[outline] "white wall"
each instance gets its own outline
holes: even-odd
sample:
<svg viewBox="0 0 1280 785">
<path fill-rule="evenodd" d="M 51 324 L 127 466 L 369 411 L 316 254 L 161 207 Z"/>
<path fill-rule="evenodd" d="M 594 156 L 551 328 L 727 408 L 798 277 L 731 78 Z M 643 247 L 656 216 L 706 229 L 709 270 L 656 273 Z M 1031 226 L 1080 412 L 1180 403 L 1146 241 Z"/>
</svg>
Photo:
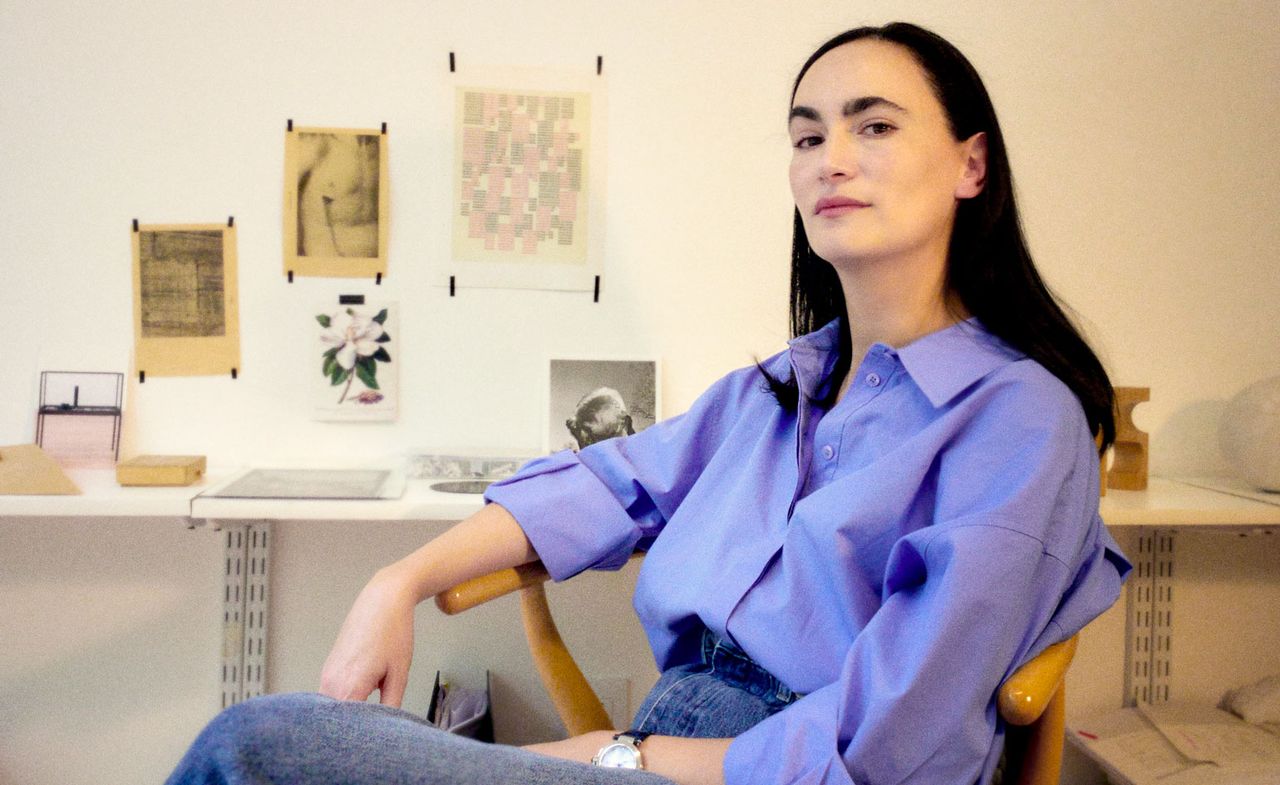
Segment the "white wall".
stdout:
<svg viewBox="0 0 1280 785">
<path fill-rule="evenodd" d="M 680 412 L 712 379 L 783 342 L 789 225 L 784 118 L 789 79 L 814 45 L 846 25 L 905 16 L 931 25 L 957 42 L 983 71 L 1004 120 L 1030 241 L 1048 280 L 1078 311 L 1119 383 L 1152 386 L 1152 401 L 1137 410 L 1151 436 L 1154 471 L 1212 474 L 1225 470 L 1213 437 L 1222 403 L 1249 382 L 1280 372 L 1275 328 L 1280 310 L 1274 261 L 1280 226 L 1272 217 L 1280 188 L 1279 9 L 1274 3 L 1080 4 L 954 11 L 948 3 L 819 4 L 800 11 L 783 4 L 560 2 L 536 5 L 393 2 L 370 7 L 219 2 L 7 4 L 0 6 L 4 233 L 1 295 L 11 349 L 0 408 L 0 444 L 31 440 L 39 369 L 130 370 L 129 222 L 218 221 L 235 214 L 239 230 L 243 359 L 240 378 L 154 379 L 129 391 L 131 450 L 201 452 L 220 464 L 317 452 L 378 456 L 410 449 L 482 445 L 532 449 L 539 445 L 542 368 L 546 355 L 656 355 L 664 358 L 666 410 Z M 608 226 L 603 300 L 569 294 L 463 290 L 455 299 L 427 282 L 448 265 L 449 243 L 439 218 L 449 204 L 448 51 L 457 51 L 460 65 L 505 63 L 590 68 L 604 54 L 609 93 Z M 283 125 L 288 117 L 300 123 L 363 127 L 389 122 L 393 218 L 389 277 L 382 285 L 309 279 L 288 286 L 279 271 Z M 303 400 L 311 364 L 295 347 L 315 299 L 352 289 L 396 298 L 404 305 L 403 417 L 392 427 L 312 423 Z"/>
<path fill-rule="evenodd" d="M 1280 5 L 1268 2 L 1038 3 L 962 7 L 948 2 L 624 2 L 297 4 L 234 2 L 0 2 L 0 311 L 4 316 L 5 370 L 0 373 L 0 445 L 31 441 L 39 370 L 131 370 L 129 222 L 215 222 L 235 214 L 240 237 L 241 378 L 151 379 L 128 390 L 127 451 L 204 453 L 220 465 L 316 456 L 375 458 L 410 450 L 479 447 L 530 450 L 540 443 L 542 366 L 547 355 L 661 356 L 666 414 L 682 411 L 711 380 L 783 345 L 790 218 L 784 122 L 790 80 L 813 46 L 847 26 L 906 18 L 932 27 L 958 44 L 982 71 L 1003 119 L 1028 235 L 1044 276 L 1078 311 L 1119 384 L 1151 386 L 1153 401 L 1138 408 L 1138 423 L 1151 433 L 1153 472 L 1224 474 L 1214 432 L 1224 401 L 1248 383 L 1280 372 L 1276 204 L 1280 204 Z M 0 521 L 0 647 L 22 653 L 0 680 L 0 704 L 26 707 L 0 723 L 0 783 L 157 780 L 217 687 L 194 655 L 217 636 L 207 594 L 212 543 L 204 532 L 171 532 L 123 579 L 110 566 L 155 533 L 135 522 L 86 527 Z M 603 54 L 608 82 L 608 229 L 602 302 L 560 293 L 461 290 L 455 299 L 427 284 L 448 262 L 449 242 L 438 217 L 449 203 L 448 51 L 467 63 L 591 68 Z M 288 117 L 302 124 L 390 128 L 393 217 L 389 276 L 378 290 L 367 282 L 283 281 L 279 256 L 283 126 Z M 347 291 L 383 294 L 401 302 L 403 341 L 415 347 L 401 365 L 402 416 L 394 426 L 312 423 L 302 405 L 309 366 L 293 349 L 311 303 Z M 427 529 L 308 532 L 285 526 L 279 552 L 310 555 L 284 569 L 295 586 L 312 586 L 327 557 L 346 574 L 316 606 L 303 588 L 277 590 L 275 688 L 306 688 L 346 602 L 370 570 L 430 533 Z M 165 662 L 192 691 L 178 723 L 165 720 L 175 681 L 114 666 L 133 629 L 160 630 L 179 610 L 192 626 L 190 643 L 163 649 Z M 36 663 L 46 648 L 14 647 L 19 622 L 38 627 L 34 640 L 58 640 L 86 614 L 105 627 L 95 642 Z M 42 772 L 36 765 L 73 739 L 127 738 L 168 729 L 164 742 L 68 749 Z M 44 614 L 46 593 L 120 598 L 118 603 Z M 135 714 L 87 713 L 84 695 L 133 695 Z M 127 599 L 139 584 L 157 589 L 151 600 Z"/>
</svg>

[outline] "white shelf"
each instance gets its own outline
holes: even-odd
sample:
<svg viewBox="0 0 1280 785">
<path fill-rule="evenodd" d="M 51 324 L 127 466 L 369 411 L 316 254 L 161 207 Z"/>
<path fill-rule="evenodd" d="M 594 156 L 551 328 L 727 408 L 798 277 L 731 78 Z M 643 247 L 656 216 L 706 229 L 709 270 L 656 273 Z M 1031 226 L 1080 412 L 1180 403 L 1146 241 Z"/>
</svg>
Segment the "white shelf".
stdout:
<svg viewBox="0 0 1280 785">
<path fill-rule="evenodd" d="M 1108 526 L 1209 527 L 1271 526 L 1280 525 L 1280 506 L 1233 494 L 1224 489 L 1231 481 L 1217 480 L 1225 485 L 1221 488 L 1202 487 L 1189 481 L 1150 477 L 1146 491 L 1128 491 L 1109 489 L 1101 501 L 1100 509 L 1103 520 Z M 1196 482 L 1207 483 L 1202 479 Z"/>
<path fill-rule="evenodd" d="M 482 495 L 434 491 L 427 480 L 408 480 L 403 497 L 391 500 L 321 500 L 217 498 L 198 495 L 233 475 L 233 470 L 215 469 L 198 483 L 182 487 L 122 487 L 116 484 L 113 469 L 72 470 L 67 473 L 83 493 L 77 496 L 0 495 L 0 517 L 174 517 L 216 521 L 225 520 L 377 520 L 458 521 L 479 510 L 483 503 Z M 1182 480 L 1151 477 L 1147 491 L 1109 490 L 1101 501 L 1101 515 L 1108 526 L 1201 527 L 1257 527 L 1280 526 L 1280 498 L 1270 502 L 1229 479 L 1196 479 Z"/>
<path fill-rule="evenodd" d="M 256 499 L 198 496 L 191 500 L 190 513 L 192 518 L 212 521 L 227 520 L 348 520 L 371 521 L 400 520 L 431 521 L 459 521 L 483 507 L 483 495 L 450 493 L 432 490 L 428 480 L 407 480 L 404 494 L 399 499 L 367 500 L 268 499 Z"/>
<path fill-rule="evenodd" d="M 0 495 L 0 517 L 78 517 L 187 518 L 190 514 L 190 499 L 211 484 L 207 477 L 192 486 L 166 487 L 123 487 L 117 484 L 114 469 L 73 469 L 65 472 L 82 493 L 78 495 Z"/>
<path fill-rule="evenodd" d="M 236 470 L 215 469 L 193 485 L 174 487 L 122 487 L 116 483 L 114 470 L 106 469 L 67 470 L 68 475 L 81 491 L 80 495 L 0 495 L 0 518 L 85 517 L 177 518 L 214 521 L 233 520 L 383 520 L 458 521 L 483 507 L 483 495 L 449 493 L 432 490 L 427 480 L 408 480 L 404 494 L 396 500 L 318 500 L 217 498 L 198 495 L 232 477 Z"/>
</svg>

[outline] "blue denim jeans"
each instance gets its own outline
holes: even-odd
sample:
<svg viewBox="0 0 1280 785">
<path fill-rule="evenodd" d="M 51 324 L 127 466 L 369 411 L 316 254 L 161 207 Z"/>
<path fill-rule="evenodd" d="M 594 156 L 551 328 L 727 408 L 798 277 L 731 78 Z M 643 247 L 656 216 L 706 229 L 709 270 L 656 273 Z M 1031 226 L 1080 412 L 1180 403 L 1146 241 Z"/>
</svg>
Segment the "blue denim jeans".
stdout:
<svg viewBox="0 0 1280 785">
<path fill-rule="evenodd" d="M 167 782 L 171 785 L 254 785 L 277 782 L 304 785 L 381 785 L 388 783 L 423 785 L 499 785 L 506 782 L 527 785 L 671 785 L 670 781 L 651 773 L 602 768 L 550 758 L 510 746 L 486 744 L 439 731 L 415 715 L 376 704 L 338 701 L 314 694 L 300 693 L 259 697 L 226 709 L 204 729 Z M 790 703 L 797 697 L 735 649 L 707 636 L 704 640 L 702 662 L 666 671 L 641 707 L 635 727 L 660 734 L 705 737 L 735 736 Z"/>
<path fill-rule="evenodd" d="M 664 672 L 637 712 L 633 728 L 657 734 L 695 738 L 715 738 L 736 737 L 758 723 L 781 710 L 800 697 L 753 661 L 742 651 L 708 631 L 703 633 L 700 661 L 672 668 Z"/>
</svg>

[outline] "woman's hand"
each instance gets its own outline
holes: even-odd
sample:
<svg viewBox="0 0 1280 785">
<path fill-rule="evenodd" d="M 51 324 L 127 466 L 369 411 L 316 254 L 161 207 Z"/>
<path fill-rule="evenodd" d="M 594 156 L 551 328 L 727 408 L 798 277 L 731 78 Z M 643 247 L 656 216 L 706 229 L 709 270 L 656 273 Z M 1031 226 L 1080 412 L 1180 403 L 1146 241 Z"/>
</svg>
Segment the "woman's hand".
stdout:
<svg viewBox="0 0 1280 785">
<path fill-rule="evenodd" d="M 414 647 L 414 611 L 416 600 L 413 590 L 402 577 L 396 564 L 379 571 L 362 590 L 344 621 L 322 671 L 320 692 L 335 699 L 364 701 L 375 689 L 379 690 L 381 704 L 400 707 L 406 686 Z"/>
</svg>

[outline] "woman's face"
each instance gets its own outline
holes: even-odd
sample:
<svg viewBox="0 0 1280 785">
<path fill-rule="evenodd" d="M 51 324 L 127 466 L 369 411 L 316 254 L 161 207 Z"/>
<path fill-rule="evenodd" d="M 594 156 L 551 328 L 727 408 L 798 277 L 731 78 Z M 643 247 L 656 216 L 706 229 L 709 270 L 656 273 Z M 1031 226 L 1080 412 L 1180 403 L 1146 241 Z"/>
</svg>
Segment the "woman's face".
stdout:
<svg viewBox="0 0 1280 785">
<path fill-rule="evenodd" d="M 979 194 L 985 172 L 985 139 L 981 133 L 964 142 L 953 139 L 945 114 L 924 73 L 909 50 L 883 40 L 863 39 L 837 47 L 820 57 L 799 81 L 788 126 L 793 149 L 790 178 L 793 195 L 813 251 L 837 267 L 868 260 L 906 258 L 922 254 L 944 265 L 958 199 Z"/>
</svg>

